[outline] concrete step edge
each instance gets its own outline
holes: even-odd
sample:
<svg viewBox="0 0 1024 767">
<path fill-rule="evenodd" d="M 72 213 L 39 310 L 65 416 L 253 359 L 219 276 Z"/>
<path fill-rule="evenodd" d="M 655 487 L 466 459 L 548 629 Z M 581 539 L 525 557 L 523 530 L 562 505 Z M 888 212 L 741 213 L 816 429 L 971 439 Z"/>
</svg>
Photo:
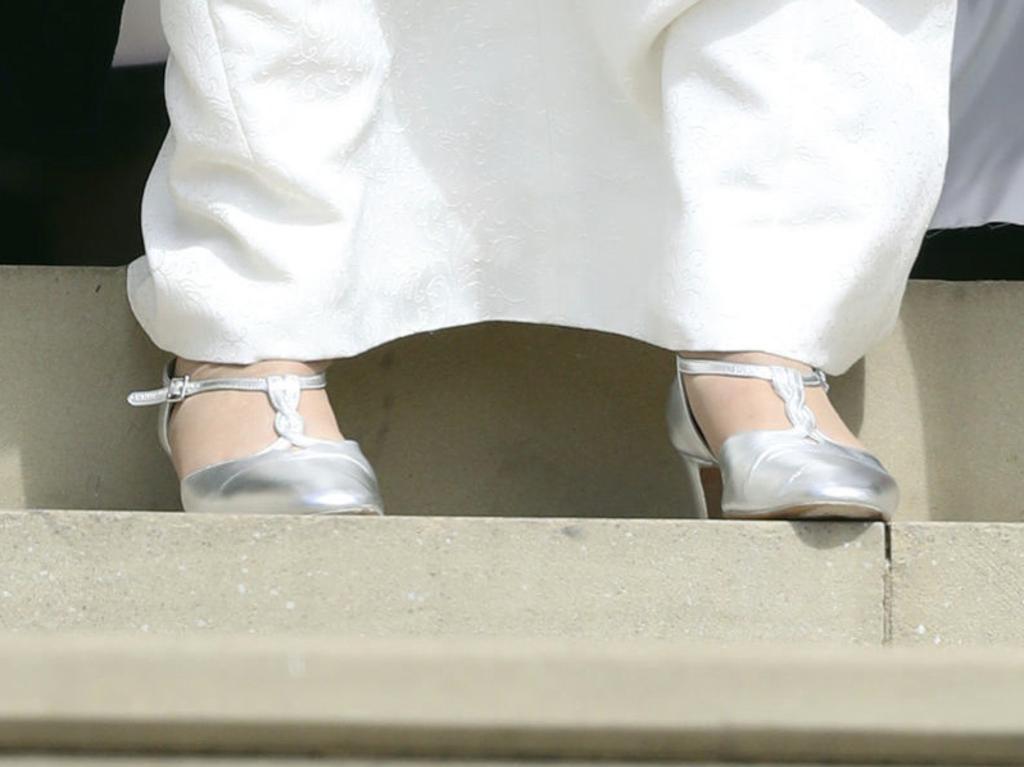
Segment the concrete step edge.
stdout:
<svg viewBox="0 0 1024 767">
<path fill-rule="evenodd" d="M 1017 762 L 1024 751 L 1024 651 L 816 648 L 757 645 L 727 647 L 634 642 L 357 640 L 236 637 L 165 639 L 107 636 L 0 637 L 0 750 L 112 752 L 294 754 L 452 758 L 596 758 L 743 761 L 757 760 L 991 764 Z"/>
<path fill-rule="evenodd" d="M 696 521 L 425 517 L 378 518 L 231 516 L 114 512 L 5 512 L 0 521 L 0 631 L 114 631 L 182 635 L 195 633 L 324 634 L 353 637 L 436 636 L 556 637 L 738 641 L 751 640 L 877 644 L 884 639 L 885 536 L 881 524 L 716 523 Z"/>
<path fill-rule="evenodd" d="M 352 637 L 439 636 L 560 637 L 730 642 L 756 640 L 852 644 L 1024 646 L 1024 525 L 989 523 L 895 523 L 886 531 L 882 525 L 629 519 L 438 517 L 413 516 L 376 519 L 194 515 L 173 513 L 38 511 L 0 513 L 0 632 L 130 631 L 178 636 L 196 633 L 327 634 Z"/>
</svg>

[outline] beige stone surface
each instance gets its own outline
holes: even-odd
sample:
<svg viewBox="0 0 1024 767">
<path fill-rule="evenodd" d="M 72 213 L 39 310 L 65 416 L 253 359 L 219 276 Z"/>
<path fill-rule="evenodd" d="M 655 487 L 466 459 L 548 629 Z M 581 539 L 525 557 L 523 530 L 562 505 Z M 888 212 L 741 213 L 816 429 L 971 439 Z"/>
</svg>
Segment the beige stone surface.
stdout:
<svg viewBox="0 0 1024 767">
<path fill-rule="evenodd" d="M 417 641 L 208 637 L 174 638 L 63 635 L 0 639 L 0 749 L 229 753 L 446 758 L 596 758 L 763 762 L 786 761 L 1013 764 L 1024 751 L 1024 650 L 978 651 L 747 645 L 681 645 L 669 642 Z"/>
<path fill-rule="evenodd" d="M 1024 526 L 1007 524 L 966 525 L 935 523 L 918 523 L 894 526 L 892 533 L 892 638 L 896 644 L 941 646 L 1006 644 L 1024 647 Z"/>
<path fill-rule="evenodd" d="M 151 386 L 158 380 L 161 356 L 135 324 L 126 302 L 122 269 L 21 267 L 1 266 L 0 275 L 0 378 L 5 383 L 0 398 L 0 508 L 176 508 L 176 484 L 155 444 L 152 414 L 135 413 L 125 404 L 124 395 L 131 386 Z"/>
<path fill-rule="evenodd" d="M 498 636 L 755 640 L 877 644 L 882 640 L 884 552 L 882 525 L 739 523 L 538 519 L 233 517 L 151 513 L 0 513 L 0 631 L 120 630 L 156 634 L 247 632 L 266 634 L 323 632 L 336 636 Z"/>
<path fill-rule="evenodd" d="M 64 754 L 8 757 L 0 756 L 0 767 L 97 767 L 101 765 L 112 767 L 432 767 L 437 764 L 452 767 L 529 767 L 540 763 L 536 760 L 509 760 L 419 759 L 359 758 L 361 759 L 275 756 L 234 757 L 230 756 L 138 756 L 134 755 L 70 756 Z M 659 763 L 608 761 L 545 761 L 541 762 L 548 767 L 658 767 Z M 674 767 L 717 767 L 717 765 L 673 762 Z M 783 765 L 761 765 L 751 764 L 746 767 L 783 767 Z M 800 765 L 785 765 L 785 767 L 803 767 Z"/>
<path fill-rule="evenodd" d="M 690 515 L 681 466 L 668 444 L 663 421 L 664 398 L 673 369 L 672 354 L 625 338 L 562 328 L 493 323 L 401 339 L 333 367 L 331 393 L 346 433 L 359 440 L 378 470 L 390 513 L 419 515 L 677 517 Z M 122 403 L 125 391 L 157 384 L 162 356 L 135 326 L 125 300 L 122 269 L 0 267 L 0 376 L 7 383 L 0 399 L 0 508 L 174 509 L 178 503 L 174 478 L 154 439 L 154 412 L 133 410 Z M 1023 521 L 1024 405 L 1013 382 L 1024 380 L 1024 285 L 1017 283 L 914 283 L 910 287 L 897 332 L 847 375 L 835 381 L 835 397 L 842 412 L 900 479 L 905 496 L 899 519 Z"/>
<path fill-rule="evenodd" d="M 848 420 L 860 426 L 860 434 L 900 481 L 903 495 L 898 520 L 1024 521 L 1024 390 L 1019 383 L 1024 380 L 1024 282 L 911 282 L 895 333 L 835 385 L 837 404 Z"/>
<path fill-rule="evenodd" d="M 723 762 L 709 763 L 652 761 L 586 760 L 512 760 L 504 759 L 482 760 L 446 759 L 394 759 L 382 758 L 354 759 L 274 757 L 224 757 L 210 756 L 200 757 L 164 756 L 112 756 L 108 754 L 101 756 L 44 755 L 7 757 L 0 755 L 0 767 L 97 767 L 101 765 L 112 767 L 433 767 L 438 764 L 447 767 L 527 767 L 543 765 L 547 767 L 674 767 L 730 767 Z M 857 765 L 821 761 L 813 763 L 745 763 L 745 767 L 869 767 L 865 762 Z"/>
</svg>

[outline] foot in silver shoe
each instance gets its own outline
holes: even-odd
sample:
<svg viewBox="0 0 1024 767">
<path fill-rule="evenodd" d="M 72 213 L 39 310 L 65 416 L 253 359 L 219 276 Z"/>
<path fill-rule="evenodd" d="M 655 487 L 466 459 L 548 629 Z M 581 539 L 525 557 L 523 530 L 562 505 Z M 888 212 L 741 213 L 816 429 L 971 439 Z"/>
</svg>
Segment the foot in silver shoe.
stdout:
<svg viewBox="0 0 1024 767">
<path fill-rule="evenodd" d="M 324 374 L 303 377 L 292 375 L 245 378 L 194 380 L 187 377 L 174 377 L 172 360 L 165 369 L 162 389 L 132 393 L 127 400 L 134 406 L 160 405 L 159 442 L 169 456 L 168 425 L 172 405 L 196 394 L 228 390 L 265 392 L 275 411 L 274 427 L 279 439 L 257 454 L 212 465 L 190 473 L 181 480 L 182 507 L 188 512 L 251 514 L 383 514 L 383 509 L 375 473 L 356 442 L 319 440 L 306 436 L 304 422 L 297 410 L 302 390 L 324 388 L 327 382 Z"/>
<path fill-rule="evenodd" d="M 687 464 L 696 494 L 695 502 L 706 517 L 709 512 L 706 495 L 698 481 L 700 471 L 719 470 L 721 481 L 721 517 L 740 519 L 889 519 L 898 505 L 899 493 L 895 480 L 871 453 L 834 442 L 818 429 L 815 418 L 805 402 L 805 386 L 828 386 L 823 372 L 816 370 L 807 375 L 788 367 L 743 364 L 677 357 L 677 374 L 669 393 L 668 420 L 671 440 Z M 771 382 L 775 392 L 783 400 L 791 429 L 741 432 L 726 439 L 717 458 L 712 454 L 691 414 L 683 379 L 683 375 L 720 375 L 763 379 Z"/>
</svg>

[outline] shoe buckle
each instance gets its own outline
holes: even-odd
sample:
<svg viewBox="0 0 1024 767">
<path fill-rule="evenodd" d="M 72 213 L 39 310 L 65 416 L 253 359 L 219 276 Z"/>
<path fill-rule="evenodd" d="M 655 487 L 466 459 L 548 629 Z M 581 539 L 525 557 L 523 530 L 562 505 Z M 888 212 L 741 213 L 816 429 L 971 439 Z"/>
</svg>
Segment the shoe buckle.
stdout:
<svg viewBox="0 0 1024 767">
<path fill-rule="evenodd" d="M 186 398 L 190 380 L 189 376 L 171 378 L 167 386 L 166 403 L 177 403 L 182 401 Z"/>
</svg>

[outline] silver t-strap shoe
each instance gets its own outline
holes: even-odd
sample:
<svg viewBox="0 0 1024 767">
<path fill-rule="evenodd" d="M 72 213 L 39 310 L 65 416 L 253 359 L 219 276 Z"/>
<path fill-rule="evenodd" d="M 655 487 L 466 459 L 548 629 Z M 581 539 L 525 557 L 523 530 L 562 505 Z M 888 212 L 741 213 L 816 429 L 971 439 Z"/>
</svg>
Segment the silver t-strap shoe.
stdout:
<svg viewBox="0 0 1024 767">
<path fill-rule="evenodd" d="M 254 455 L 211 465 L 188 474 L 180 482 L 181 500 L 184 511 L 205 513 L 310 514 L 383 514 L 383 509 L 375 473 L 355 441 L 327 441 L 305 436 L 303 419 L 297 410 L 302 391 L 326 387 L 326 375 L 305 376 L 288 375 L 247 378 L 193 380 L 188 377 L 173 377 L 173 359 L 164 370 L 162 389 L 130 393 L 128 403 L 137 407 L 159 405 L 161 409 L 158 425 L 159 442 L 169 456 L 168 425 L 172 406 L 191 396 L 207 392 L 228 390 L 265 392 L 275 412 L 274 427 L 278 437 L 272 444 Z"/>
<path fill-rule="evenodd" d="M 898 505 L 899 493 L 896 482 L 873 454 L 832 441 L 818 429 L 814 415 L 805 402 L 805 386 L 828 388 L 825 375 L 819 369 L 807 374 L 788 367 L 745 364 L 677 357 L 677 374 L 670 391 L 667 413 L 671 441 L 684 460 L 697 496 L 696 503 L 705 516 L 718 515 L 714 495 L 720 495 L 720 516 L 738 519 L 889 519 Z M 769 381 L 784 403 L 786 415 L 793 427 L 786 430 L 755 430 L 732 435 L 723 443 L 718 459 L 713 456 L 691 414 L 683 381 L 684 374 L 757 378 Z"/>
</svg>

